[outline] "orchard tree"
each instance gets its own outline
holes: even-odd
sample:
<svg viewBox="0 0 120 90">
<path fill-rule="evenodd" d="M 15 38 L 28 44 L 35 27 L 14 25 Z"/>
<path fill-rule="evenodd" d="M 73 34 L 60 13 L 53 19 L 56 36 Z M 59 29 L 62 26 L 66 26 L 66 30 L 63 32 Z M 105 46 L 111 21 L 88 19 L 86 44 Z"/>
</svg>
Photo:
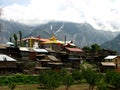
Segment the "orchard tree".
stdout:
<svg viewBox="0 0 120 90">
<path fill-rule="evenodd" d="M 116 72 L 115 72 L 110 82 L 110 84 L 114 86 L 115 88 L 115 90 L 120 90 L 120 73 Z"/>
<path fill-rule="evenodd" d="M 120 90 L 120 73 L 115 71 L 108 71 L 105 76 L 105 79 L 106 83 L 107 83 L 115 87 L 115 90 Z"/>
<path fill-rule="evenodd" d="M 42 74 L 41 72 L 39 76 L 40 84 L 41 87 L 41 83 L 46 89 L 52 89 L 53 90 L 60 85 L 59 78 L 61 76 L 57 75 L 59 74 L 54 71 L 50 70 L 46 71 L 43 71 Z"/>
<path fill-rule="evenodd" d="M 69 87 L 74 84 L 74 80 L 71 74 L 68 74 L 64 76 L 63 79 L 63 83 L 65 86 L 66 90 L 69 90 Z"/>
<path fill-rule="evenodd" d="M 91 69 L 89 68 L 83 70 L 83 75 L 86 81 L 89 85 L 89 90 L 93 90 L 97 83 L 98 80 L 99 82 L 99 77 L 97 76 L 100 76 Z"/>
<path fill-rule="evenodd" d="M 79 70 L 75 70 L 72 72 L 72 76 L 77 83 L 81 81 L 83 78 L 82 72 L 79 71 Z"/>
<path fill-rule="evenodd" d="M 60 78 L 63 85 L 65 85 L 65 89 L 68 90 L 69 90 L 69 87 L 74 84 L 74 79 L 70 73 L 64 68 L 62 68 L 60 72 Z"/>
<path fill-rule="evenodd" d="M 67 70 L 64 68 L 62 68 L 60 72 L 60 77 L 62 78 L 67 75 Z"/>
<path fill-rule="evenodd" d="M 112 78 L 115 73 L 115 71 L 111 70 L 113 71 L 107 71 L 104 78 L 106 83 L 110 84 Z"/>
<path fill-rule="evenodd" d="M 101 81 L 97 83 L 97 90 L 109 90 L 107 88 L 107 84 L 105 82 L 103 78 L 100 80 Z"/>
</svg>

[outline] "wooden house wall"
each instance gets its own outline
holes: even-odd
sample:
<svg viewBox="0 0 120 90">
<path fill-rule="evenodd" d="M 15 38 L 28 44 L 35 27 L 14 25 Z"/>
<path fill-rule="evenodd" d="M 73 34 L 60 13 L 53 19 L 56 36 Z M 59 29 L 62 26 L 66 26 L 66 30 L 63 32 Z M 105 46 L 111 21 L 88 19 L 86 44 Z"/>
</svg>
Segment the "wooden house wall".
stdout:
<svg viewBox="0 0 120 90">
<path fill-rule="evenodd" d="M 119 56 L 115 58 L 114 57 L 113 61 L 116 65 L 117 66 L 115 67 L 120 69 L 120 56 Z"/>
<path fill-rule="evenodd" d="M 16 68 L 16 62 L 8 61 L 0 61 L 0 68 Z"/>
<path fill-rule="evenodd" d="M 110 70 L 114 70 L 116 68 L 113 66 L 100 66 L 101 73 L 102 72 L 106 72 Z"/>
<path fill-rule="evenodd" d="M 21 51 L 21 56 L 22 60 L 29 60 L 29 52 L 27 51 Z"/>
<path fill-rule="evenodd" d="M 29 60 L 36 60 L 36 57 L 37 53 L 35 52 L 29 52 Z"/>
<path fill-rule="evenodd" d="M 20 52 L 19 48 L 8 47 L 7 50 L 7 54 L 16 59 L 20 58 Z"/>
<path fill-rule="evenodd" d="M 0 48 L 0 53 L 2 54 L 6 54 L 7 53 L 7 49 L 5 48 Z"/>
</svg>

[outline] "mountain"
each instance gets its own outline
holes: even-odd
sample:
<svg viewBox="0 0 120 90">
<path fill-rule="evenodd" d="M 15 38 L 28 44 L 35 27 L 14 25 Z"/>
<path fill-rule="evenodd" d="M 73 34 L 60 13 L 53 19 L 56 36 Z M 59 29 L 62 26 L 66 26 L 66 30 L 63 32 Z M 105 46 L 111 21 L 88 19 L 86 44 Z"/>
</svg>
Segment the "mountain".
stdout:
<svg viewBox="0 0 120 90">
<path fill-rule="evenodd" d="M 20 31 L 23 33 L 23 37 L 27 35 L 27 34 L 31 32 L 31 27 L 17 22 L 10 20 L 12 21 L 0 20 L 1 27 L 0 38 L 0 43 L 5 43 L 10 40 L 9 39 L 11 36 L 12 38 L 14 33 L 18 34 L 19 30 Z"/>
<path fill-rule="evenodd" d="M 50 22 L 46 24 L 36 26 L 28 36 L 38 36 L 40 35 L 41 37 L 50 38 L 50 36 L 54 35 L 53 34 L 60 40 L 65 40 L 65 35 L 66 37 L 66 39 L 69 40 L 73 41 L 76 45 L 81 47 L 85 46 L 89 46 L 95 43 L 100 44 L 104 43 L 105 42 L 114 38 L 117 34 L 113 32 L 108 31 L 98 30 L 94 29 L 90 24 L 86 23 L 80 23 L 64 22 L 60 22 L 52 21 L 54 22 Z"/>
<path fill-rule="evenodd" d="M 101 47 L 109 49 L 115 50 L 119 53 L 117 54 L 120 54 L 120 34 L 118 35 L 113 39 L 102 44 Z"/>
<path fill-rule="evenodd" d="M 85 46 L 89 46 L 95 43 L 99 44 L 103 44 L 105 42 L 113 39 L 117 34 L 118 33 L 110 32 L 111 31 L 98 30 L 94 29 L 90 24 L 86 23 L 75 23 L 69 22 L 53 21 L 49 22 L 45 24 L 41 24 L 36 26 L 29 26 L 10 20 L 12 21 L 0 20 L 0 22 L 2 25 L 1 31 L 0 40 L 2 43 L 6 43 L 9 39 L 10 36 L 13 36 L 14 33 L 17 33 L 18 35 L 18 31 L 21 31 L 23 35 L 23 37 L 27 37 L 32 36 L 37 37 L 39 36 L 43 38 L 49 38 L 54 34 L 59 40 L 63 40 L 64 41 L 66 36 L 67 41 L 68 40 L 73 41 L 76 45 L 81 47 Z"/>
</svg>

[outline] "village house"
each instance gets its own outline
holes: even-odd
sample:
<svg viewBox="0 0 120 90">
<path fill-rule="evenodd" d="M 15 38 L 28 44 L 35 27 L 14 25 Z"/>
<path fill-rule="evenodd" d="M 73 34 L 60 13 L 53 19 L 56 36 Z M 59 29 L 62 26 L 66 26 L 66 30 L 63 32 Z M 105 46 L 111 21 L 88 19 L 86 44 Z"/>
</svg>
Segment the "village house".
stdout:
<svg viewBox="0 0 120 90">
<path fill-rule="evenodd" d="M 56 70 L 60 70 L 63 65 L 63 63 L 58 59 L 54 56 L 52 55 L 48 55 L 44 58 L 51 61 L 49 62 L 48 63 L 48 67 L 52 67 L 51 68 Z"/>
<path fill-rule="evenodd" d="M 48 39 L 37 37 L 30 37 L 22 39 L 23 44 L 24 42 L 24 47 L 15 47 L 12 45 L 14 44 L 9 42 L 9 46 L 4 46 L 4 45 L 0 47 L 0 51 L 1 53 L 5 53 L 10 56 L 18 60 L 17 63 L 18 65 L 22 65 L 23 67 L 20 71 L 25 70 L 27 70 L 31 72 L 31 70 L 39 72 L 39 70 L 45 70 L 50 69 L 50 68 L 55 70 L 58 71 L 63 67 L 67 68 L 76 69 L 80 69 L 80 64 L 84 61 L 82 60 L 86 60 L 90 59 L 90 61 L 95 62 L 96 65 L 99 62 L 101 66 L 100 65 L 101 70 L 107 69 L 110 68 L 116 68 L 118 69 L 120 67 L 119 60 L 113 60 L 113 62 L 109 62 L 105 59 L 106 61 L 103 60 L 103 58 L 111 53 L 113 56 L 113 52 L 109 52 L 104 50 L 96 51 L 97 52 L 87 51 L 89 52 L 84 51 L 78 47 L 71 41 L 66 41 L 64 42 L 59 40 L 53 35 L 52 37 Z M 117 58 L 119 57 L 114 57 Z M 24 69 L 24 65 L 25 67 Z"/>
<path fill-rule="evenodd" d="M 21 60 L 29 60 L 29 49 L 26 47 L 21 47 L 19 48 L 20 52 Z"/>
<path fill-rule="evenodd" d="M 18 47 L 7 47 L 7 55 L 8 55 L 16 59 L 19 59 L 20 57 L 20 51 Z"/>
<path fill-rule="evenodd" d="M 17 60 L 12 58 L 11 57 L 4 54 L 0 54 L 0 75 L 11 74 L 18 72 L 17 71 L 17 65 L 16 64 Z"/>
<path fill-rule="evenodd" d="M 114 70 L 115 68 L 115 63 L 111 62 L 101 62 L 100 65 L 100 71 L 102 72 L 106 72 L 110 70 Z"/>
<path fill-rule="evenodd" d="M 23 38 L 22 40 L 23 44 L 27 47 L 33 47 L 36 41 L 37 43 L 38 41 L 38 46 L 41 48 L 43 48 L 42 44 L 40 43 L 44 42 L 49 41 L 49 39 L 37 37 L 26 37 L 28 38 Z"/>
<path fill-rule="evenodd" d="M 29 51 L 29 60 L 34 60 L 35 61 L 41 58 L 42 56 L 40 55 L 44 55 L 43 54 L 45 55 L 49 53 L 48 52 L 46 49 L 34 48 L 30 48 Z"/>
<path fill-rule="evenodd" d="M 36 72 L 39 73 L 43 70 L 45 70 L 52 69 L 56 71 L 60 71 L 64 64 L 58 59 L 54 56 L 52 55 L 47 55 L 43 58 L 45 59 L 41 59 L 37 62 L 39 62 L 39 66 L 36 66 L 35 69 Z"/>
<path fill-rule="evenodd" d="M 113 69 L 115 69 L 119 71 L 120 69 L 120 56 L 116 55 L 108 55 L 108 56 L 104 58 L 104 62 L 101 62 L 102 70 L 103 68 L 105 72 L 105 69 L 110 69 L 108 70 Z"/>
<path fill-rule="evenodd" d="M 83 53 L 83 50 L 79 49 L 81 48 L 75 47 L 65 47 L 64 50 L 66 52 L 69 54 L 70 54 L 80 57 L 80 54 Z"/>
<path fill-rule="evenodd" d="M 120 56 L 116 55 L 110 55 L 106 57 L 105 56 L 105 61 L 107 61 L 115 63 L 116 67 L 116 69 L 120 69 Z"/>
<path fill-rule="evenodd" d="M 69 44 L 67 46 L 66 44 L 63 48 L 64 53 L 63 54 L 64 58 L 60 59 L 64 62 L 65 66 L 65 67 L 70 68 L 74 68 L 79 69 L 80 67 L 81 61 L 82 63 L 82 58 L 83 50 L 82 50 L 76 46 L 74 44 L 74 46 Z M 62 56 L 61 55 L 61 57 L 62 57 Z M 65 57 L 66 57 L 66 58 L 65 59 Z"/>
<path fill-rule="evenodd" d="M 96 64 L 97 66 L 100 62 L 104 62 L 104 58 L 108 56 L 109 55 L 117 55 L 117 52 L 109 49 L 100 49 L 102 50 L 98 50 L 94 52 L 91 50 L 84 50 L 83 55 L 84 60 L 85 60 L 90 63 Z"/>
</svg>

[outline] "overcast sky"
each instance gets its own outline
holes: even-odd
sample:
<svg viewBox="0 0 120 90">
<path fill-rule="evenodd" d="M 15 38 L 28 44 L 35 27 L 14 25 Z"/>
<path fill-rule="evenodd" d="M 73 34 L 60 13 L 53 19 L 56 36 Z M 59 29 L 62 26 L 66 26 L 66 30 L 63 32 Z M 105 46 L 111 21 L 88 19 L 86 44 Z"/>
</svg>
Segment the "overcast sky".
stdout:
<svg viewBox="0 0 120 90">
<path fill-rule="evenodd" d="M 44 23 L 50 20 L 69 21 L 73 22 L 82 23 L 86 22 L 91 24 L 94 28 L 99 29 L 110 30 L 114 31 L 116 30 L 120 30 L 120 0 L 0 0 L 0 8 L 3 8 L 3 13 L 2 18 L 8 19 L 8 20 L 12 19 L 26 24 L 33 24 Z"/>
</svg>

